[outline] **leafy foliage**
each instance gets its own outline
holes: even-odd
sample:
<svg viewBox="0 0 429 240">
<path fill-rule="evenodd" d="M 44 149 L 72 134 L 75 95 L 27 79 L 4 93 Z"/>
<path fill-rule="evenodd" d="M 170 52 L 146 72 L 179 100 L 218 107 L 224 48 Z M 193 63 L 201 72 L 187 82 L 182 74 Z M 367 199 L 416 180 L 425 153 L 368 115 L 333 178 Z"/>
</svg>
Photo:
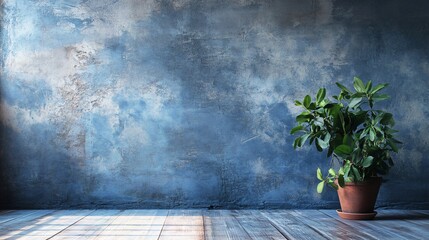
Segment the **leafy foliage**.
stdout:
<svg viewBox="0 0 429 240">
<path fill-rule="evenodd" d="M 302 147 L 308 140 L 310 145 L 314 144 L 317 150 L 321 152 L 327 149 L 327 156 L 338 160 L 342 166 L 337 172 L 331 167 L 327 176 L 323 177 L 321 170 L 317 168 L 317 178 L 321 181 L 317 187 L 317 192 L 322 193 L 325 183 L 338 190 L 338 185 L 343 187 L 346 182 L 355 181 L 353 182 L 364 181 L 371 176 L 384 175 L 394 164 L 391 153 L 398 152 L 398 146 L 401 142 L 394 138 L 396 132 L 393 128 L 395 123 L 392 114 L 384 111 L 375 109 L 374 103 L 388 99 L 388 95 L 378 93 L 389 84 L 380 84 L 373 87 L 371 80 L 365 84 L 361 79 L 355 77 L 353 83 L 354 90 L 349 89 L 340 83 L 336 83 L 341 93 L 333 97 L 334 101 L 327 98 L 325 88 L 319 89 L 314 100 L 308 95 L 304 97 L 303 102 L 295 101 L 296 106 L 300 106 L 304 109 L 296 118 L 297 126 L 291 130 L 291 134 L 300 134 L 293 143 L 294 148 Z"/>
</svg>

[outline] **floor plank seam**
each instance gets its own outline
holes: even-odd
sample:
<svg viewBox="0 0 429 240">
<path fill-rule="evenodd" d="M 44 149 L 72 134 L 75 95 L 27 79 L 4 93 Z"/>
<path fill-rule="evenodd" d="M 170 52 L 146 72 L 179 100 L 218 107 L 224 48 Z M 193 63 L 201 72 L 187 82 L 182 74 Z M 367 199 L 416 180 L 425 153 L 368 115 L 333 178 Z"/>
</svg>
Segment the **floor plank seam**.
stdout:
<svg viewBox="0 0 429 240">
<path fill-rule="evenodd" d="M 323 232 L 318 230 L 319 229 L 315 228 L 312 226 L 306 223 L 305 223 L 299 219 L 295 217 L 296 219 L 297 220 L 301 222 L 301 223 L 314 231 L 324 238 L 329 240 L 331 238 Z M 298 215 L 299 215 L 303 216 L 300 213 L 295 210 L 292 210 L 298 213 Z"/>
<path fill-rule="evenodd" d="M 76 221 L 64 228 L 50 237 L 45 240 L 47 240 L 51 239 L 59 234 L 63 232 L 67 229 L 72 226 L 78 222 L 91 214 L 96 211 L 95 209 L 93 210 L 86 215 L 80 218 Z"/>
<path fill-rule="evenodd" d="M 120 212 L 118 212 L 117 216 L 113 219 L 103 228 L 102 228 L 96 236 L 94 236 L 94 239 L 97 239 L 111 224 L 115 221 L 116 221 L 117 218 L 119 218 L 121 213 L 125 211 L 124 210 L 120 210 Z"/>
<path fill-rule="evenodd" d="M 272 226 L 276 229 L 277 229 L 277 230 L 285 239 L 290 240 L 293 238 L 289 236 L 274 223 L 266 216 L 264 212 L 261 212 L 261 214 L 270 224 Z"/>
<path fill-rule="evenodd" d="M 0 225 L 0 239 L 86 239 L 156 239 L 160 240 L 169 239 L 204 240 L 215 239 L 285 239 L 289 240 L 296 239 L 358 239 L 362 240 L 383 239 L 426 239 L 429 233 L 429 215 L 418 211 L 402 210 L 388 210 L 380 212 L 379 218 L 372 221 L 355 221 L 345 220 L 339 217 L 334 210 L 221 210 L 212 212 L 207 210 L 171 210 L 154 211 L 124 210 L 104 211 L 100 212 L 96 209 L 77 210 L 35 210 L 9 211 L 9 215 L 2 215 L 2 220 L 16 219 Z"/>
<path fill-rule="evenodd" d="M 2 222 L 0 222 L 0 224 L 8 223 L 9 222 L 14 220 L 18 218 L 25 217 L 29 216 L 36 213 L 36 212 L 34 209 L 33 211 L 25 215 L 21 216 L 17 216 L 10 219 L 6 221 Z"/>
<path fill-rule="evenodd" d="M 205 222 L 204 213 L 205 213 L 202 209 L 201 213 L 203 226 L 203 239 L 206 240 L 207 239 L 206 236 Z"/>
<path fill-rule="evenodd" d="M 238 223 L 240 226 L 248 236 L 250 238 L 248 239 L 253 239 L 250 234 L 246 229 L 241 223 L 237 217 L 236 216 L 236 212 L 237 214 L 238 210 L 237 210 L 230 211 L 233 213 L 232 216 Z"/>
<path fill-rule="evenodd" d="M 331 216 L 324 212 L 319 210 L 316 211 L 318 211 L 326 216 L 327 216 L 333 219 L 342 224 L 344 224 L 349 227 L 354 228 L 355 228 L 354 226 L 344 221 L 342 221 L 333 217 L 334 216 Z M 374 239 L 380 239 L 376 237 L 368 234 L 369 233 L 362 233 L 365 235 Z M 361 236 L 360 234 L 359 236 Z"/>
<path fill-rule="evenodd" d="M 354 228 L 356 227 L 352 225 L 354 224 L 349 220 L 345 220 L 341 218 L 335 218 L 331 216 L 333 218 L 339 222 L 340 222 L 350 227 Z M 361 234 L 368 236 L 373 237 L 375 239 L 383 239 L 376 236 L 371 235 L 369 232 L 364 232 Z M 399 238 L 403 237 L 402 236 L 394 232 L 391 233 Z M 330 216 L 326 213 L 323 213 L 325 212 L 318 210 L 321 212 L 328 216 Z M 374 220 L 368 220 L 371 221 L 376 221 L 376 219 L 372 219 Z M 399 220 L 401 221 L 408 222 L 405 220 Z M 369 222 L 365 220 L 364 220 L 363 222 Z M 363 235 L 359 235 L 361 236 Z M 359 220 L 358 221 L 359 223 Z"/>
<path fill-rule="evenodd" d="M 161 236 L 164 229 L 165 224 L 169 215 L 170 215 L 170 211 L 172 210 L 168 210 L 166 217 L 165 217 L 163 225 L 159 233 L 159 235 L 157 239 L 158 240 L 159 240 Z"/>
</svg>

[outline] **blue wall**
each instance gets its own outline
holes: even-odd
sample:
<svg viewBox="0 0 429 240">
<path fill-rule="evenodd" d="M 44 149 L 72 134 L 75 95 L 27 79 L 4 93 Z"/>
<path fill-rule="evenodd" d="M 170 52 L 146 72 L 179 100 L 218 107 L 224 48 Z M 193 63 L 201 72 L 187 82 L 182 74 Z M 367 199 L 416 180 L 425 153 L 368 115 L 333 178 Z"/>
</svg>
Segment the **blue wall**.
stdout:
<svg viewBox="0 0 429 240">
<path fill-rule="evenodd" d="M 429 109 L 429 1 L 338 1 L 328 0 L 308 1 L 294 0 L 280 1 L 254 0 L 250 1 L 180 0 L 165 1 L 151 0 L 3 0 L 1 20 L 1 80 L 0 205 L 5 208 L 77 207 L 278 207 L 295 208 L 338 207 L 335 191 L 326 191 L 321 195 L 316 193 L 315 169 L 319 166 L 328 169 L 328 161 L 311 146 L 294 152 L 289 133 L 298 110 L 293 104 L 294 99 L 302 99 L 307 92 L 314 94 L 319 87 L 327 87 L 330 95 L 335 94 L 334 81 L 350 85 L 353 76 L 391 84 L 388 92 L 393 98 L 382 107 L 395 114 L 400 139 L 405 142 L 393 169 L 380 193 L 378 207 L 429 208 L 429 202 Z"/>
</svg>

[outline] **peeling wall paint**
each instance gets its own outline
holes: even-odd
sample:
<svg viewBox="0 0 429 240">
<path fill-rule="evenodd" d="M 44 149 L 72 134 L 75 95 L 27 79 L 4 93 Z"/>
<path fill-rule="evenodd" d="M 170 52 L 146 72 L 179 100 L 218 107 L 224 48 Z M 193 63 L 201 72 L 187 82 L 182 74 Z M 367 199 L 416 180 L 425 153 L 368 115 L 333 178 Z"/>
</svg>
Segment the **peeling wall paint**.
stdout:
<svg viewBox="0 0 429 240">
<path fill-rule="evenodd" d="M 334 93 L 333 83 L 338 81 L 349 85 L 353 76 L 392 84 L 388 92 L 394 97 L 383 107 L 394 113 L 404 146 L 391 173 L 381 191 L 378 206 L 427 208 L 429 203 L 428 170 L 429 143 L 428 103 L 429 71 L 429 4 L 424 1 L 347 1 L 319 0 L 315 1 L 281 0 L 224 1 L 204 0 L 145 1 L 131 0 L 75 0 L 65 1 L 43 0 L 5 0 L 1 2 L 1 72 L 0 125 L 1 129 L 0 164 L 0 205 L 4 208 L 81 207 L 238 207 L 263 208 L 267 207 L 302 208 L 338 207 L 337 197 L 333 191 L 317 194 L 315 172 L 317 166 L 327 167 L 328 161 L 308 146 L 296 152 L 292 148 L 293 137 L 289 135 L 297 110 L 292 101 L 314 92 L 320 87 L 327 87 L 330 94 Z"/>
</svg>

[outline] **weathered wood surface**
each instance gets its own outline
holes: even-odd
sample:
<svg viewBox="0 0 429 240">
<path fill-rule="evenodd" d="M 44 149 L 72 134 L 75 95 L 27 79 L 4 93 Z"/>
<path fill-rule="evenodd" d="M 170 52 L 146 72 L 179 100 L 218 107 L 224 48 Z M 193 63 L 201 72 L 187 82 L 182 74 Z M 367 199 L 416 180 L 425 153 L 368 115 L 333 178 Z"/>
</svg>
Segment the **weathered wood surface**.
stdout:
<svg viewBox="0 0 429 240">
<path fill-rule="evenodd" d="M 311 240 L 328 239 L 322 235 L 316 230 L 312 227 L 307 225 L 301 221 L 295 216 L 290 213 L 294 212 L 290 210 L 262 210 L 261 212 L 271 224 L 288 239 L 294 240 L 296 239 Z"/>
<path fill-rule="evenodd" d="M 124 210 L 118 214 L 116 218 L 112 221 L 106 227 L 101 233 L 97 235 L 95 239 L 99 240 L 103 240 L 132 239 L 158 239 L 162 228 L 164 225 L 168 210 Z"/>
<path fill-rule="evenodd" d="M 205 210 L 203 214 L 204 214 L 205 239 L 209 240 L 222 239 L 231 240 L 250 239 L 249 235 L 239 222 L 232 214 L 231 210 Z"/>
<path fill-rule="evenodd" d="M 271 224 L 259 211 L 253 210 L 234 210 L 233 213 L 234 216 L 249 235 L 253 239 L 274 239 L 283 240 L 287 239 L 282 235 L 282 233 L 278 231 L 276 227 Z"/>
<path fill-rule="evenodd" d="M 323 236 L 329 239 L 359 239 L 363 240 L 370 239 L 375 239 L 369 235 L 365 232 L 359 231 L 355 231 L 353 227 L 324 214 L 317 210 L 303 210 L 301 211 L 292 211 L 291 215 L 295 216 L 297 219 L 304 223 L 308 226 L 310 226 Z"/>
<path fill-rule="evenodd" d="M 93 239 L 97 236 L 104 230 L 119 216 L 120 210 L 96 210 L 81 220 L 77 222 L 71 226 L 58 233 L 50 239 L 59 239 L 63 240 L 68 239 Z"/>
<path fill-rule="evenodd" d="M 62 210 L 58 211 L 46 210 L 38 210 L 33 213 L 13 220 L 0 225 L 0 237 L 8 239 L 47 239 L 54 236 L 64 230 L 81 220 L 95 210 Z"/>
<path fill-rule="evenodd" d="M 352 221 L 339 218 L 334 210 L 164 210 L 154 209 L 152 210 L 8 210 L 0 212 L 0 239 L 92 239 L 103 240 L 112 239 L 116 240 L 125 239 L 221 239 L 330 239 L 429 239 L 429 210 L 380 210 L 375 220 L 367 221 Z"/>
<path fill-rule="evenodd" d="M 202 214 L 202 210 L 170 210 L 166 219 L 163 227 L 160 234 L 159 239 L 165 240 L 169 239 L 198 240 L 204 239 L 204 222 Z"/>
</svg>

